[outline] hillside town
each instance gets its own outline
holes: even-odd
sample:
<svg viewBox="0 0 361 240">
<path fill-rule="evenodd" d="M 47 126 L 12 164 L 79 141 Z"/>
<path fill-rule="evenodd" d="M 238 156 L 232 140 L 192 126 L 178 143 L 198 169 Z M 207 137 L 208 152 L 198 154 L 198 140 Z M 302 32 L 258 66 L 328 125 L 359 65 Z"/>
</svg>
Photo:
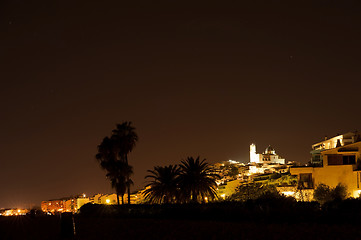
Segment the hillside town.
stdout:
<svg viewBox="0 0 361 240">
<path fill-rule="evenodd" d="M 281 158 L 271 146 L 268 146 L 263 153 L 256 153 L 256 144 L 250 144 L 250 160 L 247 164 L 231 160 L 220 162 L 221 163 L 210 164 L 213 174 L 217 174 L 221 177 L 216 180 L 218 187 L 218 196 L 222 199 L 226 199 L 232 195 L 240 184 L 247 183 L 253 181 L 262 181 L 263 178 L 275 173 L 279 178 L 275 179 L 274 183 L 284 186 L 296 186 L 296 179 L 292 182 L 286 182 L 284 176 L 288 176 L 290 167 L 295 164 L 292 162 L 285 163 L 285 159 Z M 87 203 L 98 204 L 117 204 L 117 196 L 114 192 L 113 194 L 98 194 L 88 197 L 84 194 L 72 197 L 42 201 L 41 206 L 42 211 L 51 213 L 62 212 L 75 212 L 83 205 Z M 146 201 L 143 193 L 145 189 L 134 192 L 130 195 L 130 200 L 131 204 L 136 204 L 145 203 Z M 127 199 L 127 194 L 125 194 L 124 199 Z"/>
<path fill-rule="evenodd" d="M 302 166 L 292 161 L 288 161 L 280 156 L 272 146 L 268 146 L 262 153 L 258 153 L 255 144 L 250 144 L 249 163 L 242 163 L 237 161 L 231 160 L 210 164 L 211 171 L 221 177 L 215 181 L 218 187 L 217 192 L 220 200 L 226 200 L 236 192 L 237 187 L 243 184 L 256 183 L 274 185 L 281 194 L 294 197 L 297 201 L 312 201 L 314 188 L 321 183 L 331 187 L 341 184 L 345 186 L 350 197 L 356 198 L 360 196 L 361 190 L 361 164 L 360 160 L 361 146 L 361 138 L 359 132 L 349 132 L 347 133 L 338 135 L 313 144 L 311 152 L 311 160 L 306 165 Z M 86 196 L 86 194 L 82 194 L 59 199 L 46 200 L 41 202 L 41 211 L 51 214 L 65 212 L 77 212 L 83 205 L 88 203 L 97 204 L 117 204 L 117 196 L 115 193 L 109 194 L 102 194 L 100 193 L 93 196 Z M 145 188 L 130 194 L 130 204 L 136 204 L 147 203 L 144 196 Z M 25 215 L 30 210 L 22 209 L 1 209 L 0 215 L 6 216 L 19 215 Z M 128 198 L 126 193 L 124 199 Z"/>
</svg>

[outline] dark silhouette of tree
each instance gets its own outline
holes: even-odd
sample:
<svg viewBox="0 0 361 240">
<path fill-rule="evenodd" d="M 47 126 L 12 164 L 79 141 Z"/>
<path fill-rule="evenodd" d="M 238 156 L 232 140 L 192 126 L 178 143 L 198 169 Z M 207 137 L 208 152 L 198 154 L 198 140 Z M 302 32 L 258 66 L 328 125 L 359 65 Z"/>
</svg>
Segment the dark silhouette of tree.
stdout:
<svg viewBox="0 0 361 240">
<path fill-rule="evenodd" d="M 189 157 L 185 160 L 181 161 L 180 168 L 181 170 L 179 178 L 180 195 L 180 199 L 185 202 L 195 202 L 204 201 L 206 197 L 212 199 L 212 200 L 218 197 L 217 192 L 217 185 L 215 179 L 220 177 L 216 174 L 213 174 L 209 166 L 206 162 L 205 163 L 206 158 L 201 161 L 199 155 L 196 159 Z"/>
<path fill-rule="evenodd" d="M 121 124 L 117 124 L 117 128 L 112 131 L 112 140 L 114 141 L 118 155 L 119 159 L 124 162 L 128 165 L 128 154 L 132 151 L 135 146 L 137 141 L 138 141 L 138 137 L 135 131 L 135 128 L 133 127 L 131 122 L 124 122 Z M 128 204 L 130 204 L 130 185 L 132 184 L 132 180 L 130 179 L 130 175 L 128 174 L 129 175 L 125 175 L 125 180 L 128 192 Z"/>
<path fill-rule="evenodd" d="M 280 196 L 275 186 L 273 185 L 265 185 L 261 183 L 249 183 L 247 184 L 243 184 L 239 186 L 236 188 L 236 192 L 230 196 L 228 200 L 237 201 L 242 201 L 253 200 L 266 197 L 276 197 Z"/>
<path fill-rule="evenodd" d="M 327 185 L 323 184 L 319 184 L 314 191 L 314 199 L 320 203 L 322 205 L 327 202 L 335 200 L 342 200 L 346 199 L 348 195 L 347 188 L 347 187 L 339 183 L 335 188 L 332 188 Z"/>
<path fill-rule="evenodd" d="M 120 161 L 117 156 L 117 151 L 114 143 L 111 138 L 105 137 L 101 143 L 98 147 L 98 154 L 96 154 L 96 158 L 100 164 L 102 169 L 107 171 L 106 177 L 111 181 L 111 186 L 115 189 L 117 196 L 117 201 L 119 206 L 119 194 L 123 197 L 126 191 L 125 176 L 120 175 L 121 171 L 120 166 Z"/>
<path fill-rule="evenodd" d="M 346 186 L 341 184 L 340 182 L 336 187 L 332 189 L 331 196 L 333 200 L 345 200 L 348 196 L 347 188 Z"/>
<path fill-rule="evenodd" d="M 116 152 L 114 148 L 114 145 L 112 141 L 109 137 L 105 137 L 101 143 L 102 144 L 98 145 L 98 153 L 96 154 L 96 158 L 99 162 L 102 169 L 107 170 L 117 161 Z"/>
<path fill-rule="evenodd" d="M 179 167 L 176 165 L 171 165 L 163 167 L 159 166 L 154 167 L 154 170 L 147 170 L 151 174 L 144 177 L 151 180 L 149 182 L 146 186 L 146 190 L 144 192 L 145 199 L 151 203 L 173 203 L 176 201 L 179 194 L 178 184 L 180 171 Z"/>
<path fill-rule="evenodd" d="M 137 134 L 135 132 L 135 128 L 131 126 L 131 122 L 125 122 L 121 124 L 117 124 L 117 128 L 112 131 L 111 137 L 105 137 L 101 143 L 98 147 L 98 154 L 96 154 L 96 158 L 100 164 L 101 168 L 107 171 L 107 178 L 111 181 L 112 187 L 116 190 L 118 202 L 119 205 L 119 195 L 121 195 L 124 204 L 123 197 L 127 189 L 128 191 L 128 202 L 130 205 L 130 185 L 132 184 L 132 180 L 130 178 L 133 173 L 133 169 L 128 163 L 128 155 L 132 150 L 137 142 L 138 138 Z"/>
<path fill-rule="evenodd" d="M 314 199 L 320 203 L 320 204 L 324 204 L 326 202 L 331 201 L 331 191 L 330 187 L 324 184 L 319 184 L 314 191 Z"/>
<path fill-rule="evenodd" d="M 119 195 L 121 196 L 122 200 L 122 204 L 124 204 L 124 195 L 129 187 L 132 183 L 131 179 L 126 180 L 126 176 L 130 176 L 133 174 L 133 170 L 132 166 L 129 165 L 124 162 L 118 161 L 112 166 L 112 167 L 109 172 L 108 171 L 107 177 L 111 182 L 111 187 L 115 189 L 117 193 L 117 198 L 118 204 L 119 206 Z"/>
</svg>

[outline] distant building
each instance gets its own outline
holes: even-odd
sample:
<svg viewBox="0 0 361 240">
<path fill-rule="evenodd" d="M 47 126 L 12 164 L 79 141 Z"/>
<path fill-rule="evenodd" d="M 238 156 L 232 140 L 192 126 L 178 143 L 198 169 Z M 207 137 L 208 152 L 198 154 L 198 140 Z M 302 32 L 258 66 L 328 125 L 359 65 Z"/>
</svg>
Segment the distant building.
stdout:
<svg viewBox="0 0 361 240">
<path fill-rule="evenodd" d="M 275 150 L 270 146 L 268 146 L 262 154 L 257 153 L 256 150 L 256 145 L 252 143 L 250 146 L 250 163 L 268 163 L 285 164 L 285 159 L 281 158 L 280 156 L 276 154 Z"/>
<path fill-rule="evenodd" d="M 256 145 L 252 143 L 250 146 L 250 156 L 249 173 L 253 175 L 256 174 L 262 174 L 276 172 L 280 173 L 283 172 L 287 172 L 288 168 L 285 164 L 285 159 L 281 158 L 271 146 L 268 146 L 262 154 L 256 152 Z"/>
<path fill-rule="evenodd" d="M 105 195 L 99 194 L 102 195 L 98 197 L 98 201 L 93 203 L 104 204 L 118 204 L 117 194 L 113 193 L 115 194 L 103 194 Z M 130 204 L 135 204 L 140 203 L 139 199 L 140 199 L 138 192 L 137 192 L 130 195 Z M 128 202 L 128 194 L 124 194 L 123 199 L 124 199 L 124 203 L 127 204 Z M 122 204 L 122 198 L 120 194 L 119 197 L 119 204 Z"/>
<path fill-rule="evenodd" d="M 331 149 L 339 147 L 348 145 L 360 141 L 360 135 L 357 131 L 355 132 L 350 132 L 343 134 L 330 138 L 325 137 L 324 141 L 319 142 L 312 145 L 311 156 L 311 163 L 314 164 L 318 164 L 322 165 L 323 158 L 321 152 Z"/>
<path fill-rule="evenodd" d="M 297 167 L 292 167 L 290 171 L 292 175 L 297 175 L 298 179 L 299 188 L 304 189 L 315 189 L 320 183 L 333 187 L 337 186 L 339 183 L 347 187 L 347 190 L 351 197 L 359 197 L 361 190 L 361 145 L 360 136 L 356 133 L 348 133 L 337 136 L 312 145 L 312 149 L 311 153 L 312 157 L 311 162 L 311 166 Z"/>
<path fill-rule="evenodd" d="M 89 198 L 83 194 L 75 197 L 71 197 L 44 201 L 41 202 L 41 207 L 42 211 L 51 213 L 72 212 L 77 212 L 83 205 L 88 203 L 97 204 L 103 204 L 112 205 L 118 203 L 116 194 L 97 194 Z M 130 195 L 130 203 L 133 204 L 144 203 L 143 191 L 138 191 Z M 126 193 L 124 196 L 124 203 L 128 203 L 128 196 Z M 121 195 L 119 197 L 120 204 L 122 204 Z"/>
<path fill-rule="evenodd" d="M 47 212 L 55 213 L 58 212 L 62 212 L 64 211 L 66 199 L 55 199 L 53 200 L 42 201 L 41 203 L 41 207 L 42 211 Z"/>
<path fill-rule="evenodd" d="M 41 207 L 42 211 L 47 212 L 53 213 L 70 212 L 76 212 L 82 206 L 85 204 L 90 202 L 90 199 L 85 196 L 85 194 L 83 194 L 78 196 L 74 197 L 63 198 L 44 201 L 41 202 Z"/>
<path fill-rule="evenodd" d="M 16 208 L 12 209 L 0 209 L 0 216 L 20 216 L 25 215 L 30 211 L 27 209 L 21 209 Z"/>
</svg>

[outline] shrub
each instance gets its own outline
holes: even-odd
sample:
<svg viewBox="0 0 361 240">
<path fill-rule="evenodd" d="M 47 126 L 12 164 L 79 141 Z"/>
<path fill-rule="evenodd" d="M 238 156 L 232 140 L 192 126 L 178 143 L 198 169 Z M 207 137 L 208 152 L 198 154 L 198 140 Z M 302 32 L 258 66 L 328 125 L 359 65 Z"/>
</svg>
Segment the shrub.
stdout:
<svg viewBox="0 0 361 240">
<path fill-rule="evenodd" d="M 276 197 L 280 197 L 280 195 L 274 185 L 265 185 L 258 183 L 248 183 L 250 184 L 245 184 L 241 185 L 236 189 L 236 193 L 235 193 L 229 197 L 229 200 L 238 201 L 244 201 L 270 197 L 274 198 Z"/>
<path fill-rule="evenodd" d="M 342 200 L 346 199 L 348 195 L 347 191 L 347 187 L 339 183 L 335 188 L 331 188 L 328 186 L 324 184 L 319 184 L 315 190 L 314 191 L 314 199 L 320 203 L 321 204 L 323 204 L 330 201 L 338 200 Z"/>
</svg>

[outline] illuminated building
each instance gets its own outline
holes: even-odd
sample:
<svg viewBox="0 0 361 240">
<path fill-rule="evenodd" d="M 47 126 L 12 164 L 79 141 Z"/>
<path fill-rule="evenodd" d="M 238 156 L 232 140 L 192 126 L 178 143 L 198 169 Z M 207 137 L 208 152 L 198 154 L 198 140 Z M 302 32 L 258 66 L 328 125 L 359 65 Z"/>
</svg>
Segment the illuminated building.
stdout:
<svg viewBox="0 0 361 240">
<path fill-rule="evenodd" d="M 0 211 L 0 216 L 21 216 L 25 215 L 30 211 L 27 209 L 3 209 L 1 210 Z"/>
<path fill-rule="evenodd" d="M 268 146 L 262 154 L 257 153 L 256 150 L 256 145 L 252 143 L 250 146 L 250 159 L 249 174 L 253 175 L 254 174 L 260 174 L 276 172 L 287 172 L 289 167 L 285 167 L 285 159 L 281 158 L 271 146 Z"/>
<path fill-rule="evenodd" d="M 235 193 L 238 186 L 243 183 L 252 182 L 255 176 L 270 173 L 287 173 L 291 164 L 285 164 L 285 159 L 281 158 L 271 146 L 268 146 L 262 154 L 256 153 L 256 144 L 250 144 L 250 162 L 246 164 L 232 160 L 224 161 L 220 163 L 211 164 L 210 168 L 213 174 L 217 174 L 220 178 L 215 180 L 218 186 L 217 193 L 219 197 L 224 199 L 230 196 Z M 236 169 L 238 171 L 232 171 Z"/>
<path fill-rule="evenodd" d="M 84 193 L 83 196 L 76 199 L 76 210 L 80 209 L 82 206 L 90 202 L 90 198 L 86 197 Z"/>
<path fill-rule="evenodd" d="M 100 204 L 117 204 L 117 195 L 115 194 L 105 194 L 100 197 Z M 121 196 L 119 196 L 120 199 L 119 200 L 121 205 Z"/>
<path fill-rule="evenodd" d="M 279 164 L 285 164 L 285 159 L 281 158 L 280 156 L 276 154 L 275 150 L 270 146 L 268 146 L 262 154 L 256 153 L 256 145 L 252 143 L 250 146 L 250 163 L 263 163 L 274 164 L 272 163 Z"/>
<path fill-rule="evenodd" d="M 66 199 L 52 199 L 54 200 L 42 201 L 41 204 L 41 208 L 43 212 L 52 212 L 50 213 L 62 212 L 64 210 Z"/>
<path fill-rule="evenodd" d="M 117 194 L 97 194 L 90 198 L 85 196 L 85 194 L 82 194 L 75 197 L 71 197 L 59 199 L 50 200 L 46 201 L 42 201 L 41 205 L 42 211 L 52 213 L 54 214 L 64 212 L 71 212 L 75 213 L 85 204 L 89 203 L 96 204 L 106 204 L 108 205 L 117 204 Z M 130 203 L 135 204 L 142 203 L 144 199 L 143 197 L 142 190 L 130 195 Z M 127 203 L 128 201 L 128 196 L 126 193 L 124 196 L 124 202 Z M 122 204 L 121 197 L 119 195 L 120 204 Z"/>
<path fill-rule="evenodd" d="M 41 202 L 41 207 L 42 211 L 47 212 L 53 213 L 70 212 L 75 212 L 83 205 L 91 201 L 90 200 L 90 199 L 85 196 L 85 194 L 83 194 L 76 197 L 72 197 L 59 199 L 50 200 Z"/>
<path fill-rule="evenodd" d="M 115 194 L 106 194 L 98 197 L 98 201 L 93 203 L 106 204 L 118 204 L 117 195 Z M 136 204 L 140 203 L 141 195 L 143 194 L 138 194 L 138 191 L 137 193 L 131 194 L 130 197 L 130 203 L 132 204 Z M 128 202 L 128 194 L 124 194 L 123 199 L 124 199 L 124 203 L 127 204 Z M 122 204 L 122 199 L 120 195 L 119 198 L 119 204 Z"/>
<path fill-rule="evenodd" d="M 76 212 L 82 206 L 85 204 L 90 202 L 90 199 L 86 197 L 83 195 L 81 195 L 81 196 L 73 198 L 66 200 L 65 205 L 64 211 L 67 212 Z"/>
<path fill-rule="evenodd" d="M 312 145 L 312 151 L 310 152 L 312 156 L 311 161 L 312 164 L 318 164 L 322 165 L 322 157 L 321 152 L 325 151 L 326 150 L 335 148 L 348 145 L 356 142 L 360 141 L 360 135 L 356 132 L 350 132 L 343 134 L 330 138 L 325 137 L 324 141 L 319 142 Z"/>
<path fill-rule="evenodd" d="M 347 190 L 351 197 L 359 197 L 361 190 L 361 162 L 360 158 L 361 152 L 361 143 L 359 135 L 356 133 L 347 133 L 323 141 L 312 145 L 311 155 L 312 153 L 311 166 L 297 167 L 292 167 L 290 170 L 292 175 L 297 175 L 300 189 L 313 189 L 322 183 L 335 188 L 339 183 L 347 187 Z"/>
</svg>

